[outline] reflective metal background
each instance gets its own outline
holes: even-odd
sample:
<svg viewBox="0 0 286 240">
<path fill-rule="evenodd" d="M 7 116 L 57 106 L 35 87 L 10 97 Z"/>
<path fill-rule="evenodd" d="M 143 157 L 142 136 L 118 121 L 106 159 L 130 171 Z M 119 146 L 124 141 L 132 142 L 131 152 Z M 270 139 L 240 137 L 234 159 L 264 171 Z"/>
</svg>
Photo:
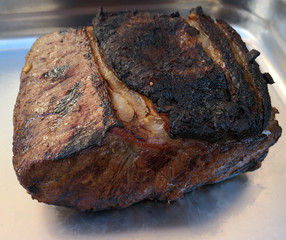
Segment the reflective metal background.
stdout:
<svg viewBox="0 0 286 240">
<path fill-rule="evenodd" d="M 118 2 L 114 1 L 51 1 L 38 0 L 6 1 L 0 0 L 0 112 L 0 147 L 1 153 L 0 170 L 1 209 L 0 220 L 0 239 L 119 239 L 123 240 L 164 239 L 219 239 L 282 240 L 286 239 L 286 156 L 286 140 L 284 134 L 277 144 L 271 149 L 261 168 L 253 173 L 248 173 L 215 185 L 204 187 L 197 191 L 185 195 L 183 199 L 170 204 L 146 201 L 123 210 L 115 210 L 96 213 L 83 213 L 75 210 L 45 205 L 32 200 L 18 182 L 12 167 L 12 120 L 13 108 L 19 85 L 19 77 L 25 56 L 37 36 L 47 32 L 68 27 L 88 25 L 100 5 L 110 11 L 131 9 L 171 12 L 178 9 L 183 15 L 187 15 L 189 9 L 201 4 L 207 13 L 215 17 L 224 19 L 233 25 L 242 36 L 250 48 L 256 48 L 262 53 L 258 60 L 263 71 L 271 72 L 276 84 L 269 86 L 273 105 L 279 109 L 278 119 L 283 129 L 286 129 L 286 0 L 242 1 L 182 1 L 157 1 L 145 0 L 144 2 L 127 0 Z"/>
</svg>

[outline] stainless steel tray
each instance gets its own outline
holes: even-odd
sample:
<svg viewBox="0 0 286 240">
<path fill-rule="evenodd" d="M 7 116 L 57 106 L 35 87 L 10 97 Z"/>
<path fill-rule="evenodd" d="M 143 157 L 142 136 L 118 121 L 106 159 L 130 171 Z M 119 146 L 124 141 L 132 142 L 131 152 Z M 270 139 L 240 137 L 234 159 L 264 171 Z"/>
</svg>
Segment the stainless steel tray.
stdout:
<svg viewBox="0 0 286 240">
<path fill-rule="evenodd" d="M 157 202 L 146 201 L 123 210 L 115 210 L 96 213 L 85 213 L 61 207 L 49 206 L 32 200 L 18 182 L 12 166 L 12 134 L 13 130 L 12 119 L 14 105 L 19 86 L 19 76 L 25 61 L 25 55 L 38 35 L 66 27 L 75 27 L 89 23 L 97 8 L 91 1 L 75 1 L 71 4 L 67 1 L 46 1 L 42 0 L 30 5 L 33 1 L 25 0 L 19 4 L 15 1 L 2 1 L 0 13 L 0 107 L 2 114 L 0 120 L 0 133 L 1 163 L 0 186 L 1 192 L 0 239 L 116 239 L 129 240 L 158 239 L 233 239 L 267 239 L 278 240 L 286 239 L 286 186 L 286 138 L 284 134 L 276 145 L 272 147 L 261 168 L 255 172 L 247 173 L 221 183 L 204 187 L 197 191 L 184 195 L 183 199 L 170 204 Z M 277 117 L 283 129 L 286 128 L 286 0 L 269 1 L 162 1 L 155 3 L 147 0 L 143 5 L 138 1 L 124 1 L 121 5 L 111 1 L 97 2 L 109 10 L 117 10 L 131 8 L 168 12 L 178 9 L 181 13 L 186 14 L 190 8 L 200 5 L 212 16 L 224 19 L 231 23 L 251 48 L 258 49 L 262 53 L 258 60 L 262 70 L 271 73 L 276 83 L 269 86 L 273 105 L 279 109 L 280 113 Z"/>
</svg>

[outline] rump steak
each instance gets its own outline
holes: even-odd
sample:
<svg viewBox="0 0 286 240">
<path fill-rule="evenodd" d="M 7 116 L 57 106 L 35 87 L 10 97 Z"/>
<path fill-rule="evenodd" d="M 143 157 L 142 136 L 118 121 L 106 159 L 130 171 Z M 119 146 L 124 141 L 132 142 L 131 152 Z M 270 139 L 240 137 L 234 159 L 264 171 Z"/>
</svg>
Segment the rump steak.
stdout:
<svg viewBox="0 0 286 240">
<path fill-rule="evenodd" d="M 164 201 L 172 201 L 203 185 L 215 183 L 242 173 L 256 169 L 260 166 L 269 149 L 279 138 L 282 130 L 275 119 L 276 109 L 271 107 L 267 84 L 274 83 L 269 73 L 262 74 L 255 59 L 260 53 L 255 50 L 249 51 L 237 32 L 222 20 L 213 20 L 199 8 L 192 9 L 187 19 L 176 13 L 169 15 L 132 11 L 105 13 L 101 9 L 93 21 L 92 26 L 79 29 L 69 29 L 44 35 L 37 40 L 26 57 L 26 63 L 22 71 L 19 91 L 14 111 L 13 164 L 19 181 L 35 199 L 45 203 L 94 211 L 113 208 L 124 208 L 145 199 L 156 199 Z"/>
</svg>

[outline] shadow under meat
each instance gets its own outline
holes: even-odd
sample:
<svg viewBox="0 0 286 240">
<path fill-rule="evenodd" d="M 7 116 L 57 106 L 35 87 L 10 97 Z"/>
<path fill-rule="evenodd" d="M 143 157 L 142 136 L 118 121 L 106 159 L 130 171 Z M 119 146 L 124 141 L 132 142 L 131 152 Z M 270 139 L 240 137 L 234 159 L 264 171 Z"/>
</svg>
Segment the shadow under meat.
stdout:
<svg viewBox="0 0 286 240">
<path fill-rule="evenodd" d="M 162 230 L 166 229 L 186 227 L 192 231 L 203 231 L 207 226 L 209 231 L 215 231 L 220 223 L 215 220 L 228 211 L 243 196 L 246 189 L 249 184 L 247 176 L 244 174 L 217 184 L 206 186 L 190 193 L 184 194 L 183 198 L 171 203 L 155 201 L 144 201 L 125 209 L 108 210 L 99 212 L 83 212 L 73 209 L 62 207 L 45 206 L 45 210 L 49 214 L 52 221 L 49 220 L 53 232 L 68 235 L 79 235 L 83 236 L 119 233 L 130 233 L 139 231 Z"/>
</svg>

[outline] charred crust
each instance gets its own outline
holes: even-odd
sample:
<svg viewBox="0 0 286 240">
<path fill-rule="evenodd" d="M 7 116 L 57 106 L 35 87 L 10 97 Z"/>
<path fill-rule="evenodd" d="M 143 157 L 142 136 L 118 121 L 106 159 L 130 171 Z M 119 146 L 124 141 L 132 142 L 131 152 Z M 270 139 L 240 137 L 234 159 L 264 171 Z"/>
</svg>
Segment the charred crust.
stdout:
<svg viewBox="0 0 286 240">
<path fill-rule="evenodd" d="M 242 139 L 248 136 L 252 136 L 262 131 L 268 122 L 261 118 L 255 95 L 244 78 L 244 71 L 237 61 L 229 43 L 221 30 L 216 25 L 215 21 L 205 14 L 201 7 L 191 10 L 196 20 L 209 37 L 214 46 L 220 54 L 225 66 L 227 73 L 213 62 L 212 58 L 206 54 L 200 43 L 196 40 L 196 36 L 201 33 L 196 29 L 192 27 L 182 18 L 178 17 L 140 12 L 136 15 L 132 12 L 105 13 L 104 18 L 98 16 L 93 20 L 94 28 L 93 33 L 98 44 L 102 56 L 108 68 L 112 69 L 116 76 L 130 88 L 150 98 L 159 112 L 168 114 L 169 122 L 169 137 L 174 138 L 199 138 L 214 142 L 228 135 Z M 264 96 L 268 94 L 263 85 L 264 83 L 260 81 L 261 77 L 255 68 L 255 59 L 258 55 L 258 51 L 250 51 L 248 56 L 251 72 L 256 80 L 260 82 L 259 91 L 263 91 Z M 186 33 L 190 36 L 191 45 L 180 40 L 180 36 Z M 234 38 L 241 40 L 238 34 L 234 33 Z M 196 67 L 196 71 L 191 74 L 190 70 Z M 232 28 L 226 25 L 229 31 L 233 32 Z"/>
<path fill-rule="evenodd" d="M 159 111 L 169 113 L 169 135 L 174 138 L 183 137 L 198 137 L 209 138 L 210 134 L 202 135 L 198 127 L 203 119 L 197 120 L 197 114 L 204 114 L 210 106 L 207 101 L 215 102 L 217 100 L 229 100 L 229 95 L 224 74 L 216 67 L 198 43 L 188 47 L 189 52 L 180 47 L 180 40 L 176 37 L 179 32 L 187 32 L 191 38 L 199 33 L 196 29 L 190 26 L 182 18 L 171 18 L 165 15 L 154 15 L 147 13 L 138 13 L 135 17 L 131 11 L 111 15 L 104 21 L 97 19 L 93 20 L 94 26 L 94 34 L 99 46 L 102 55 L 109 68 L 113 69 L 118 78 L 122 80 L 127 86 L 150 98 L 156 106 Z M 138 25 L 133 28 L 129 26 L 131 21 L 136 21 L 143 19 L 148 19 L 145 24 L 142 20 Z M 199 66 L 200 70 L 193 74 L 189 74 L 188 70 L 193 66 Z M 124 28 L 125 34 L 118 36 L 117 28 Z M 207 117 L 210 119 L 214 119 L 218 117 L 218 112 Z M 216 128 L 214 122 L 208 128 Z M 166 35 L 170 37 L 166 42 Z M 116 41 L 119 37 L 122 41 Z M 197 123 L 189 126 L 193 122 Z M 152 81 L 152 87 L 149 85 Z M 212 130 L 214 133 L 217 129 Z"/>
<path fill-rule="evenodd" d="M 39 193 L 39 190 L 37 186 L 35 185 L 29 185 L 27 188 L 28 192 L 33 195 L 35 195 Z"/>
<path fill-rule="evenodd" d="M 249 63 L 253 63 L 256 58 L 260 55 L 260 52 L 254 49 L 253 49 L 246 54 L 246 58 Z"/>
<path fill-rule="evenodd" d="M 195 37 L 196 36 L 200 33 L 199 30 L 198 30 L 195 28 L 190 26 L 185 29 L 185 30 L 191 37 Z"/>
<path fill-rule="evenodd" d="M 241 51 L 246 54 L 250 50 L 248 50 L 246 45 L 244 41 L 243 41 L 241 37 L 228 23 L 220 19 L 216 19 L 216 22 L 224 28 L 225 28 L 231 38 L 231 40 L 235 41 L 239 46 Z"/>
<path fill-rule="evenodd" d="M 259 113 L 259 117 L 261 125 L 260 126 L 260 132 L 266 127 L 269 121 L 271 114 L 271 108 L 272 110 L 271 104 L 271 100 L 268 91 L 267 82 L 261 72 L 258 64 L 254 61 L 252 64 L 248 63 L 248 67 L 250 71 L 254 77 L 254 79 L 257 89 L 256 91 L 259 92 L 260 98 L 261 103 L 262 101 L 262 106 Z"/>
<path fill-rule="evenodd" d="M 180 17 L 180 13 L 177 11 L 172 13 L 171 13 L 170 17 L 173 18 Z"/>
<path fill-rule="evenodd" d="M 255 59 L 260 53 L 256 50 L 249 51 L 239 35 L 234 29 L 222 20 L 217 20 L 217 24 L 225 29 L 228 33 L 228 37 L 238 45 L 242 53 L 245 57 L 248 71 L 249 71 L 254 82 L 251 87 L 250 82 L 246 82 L 244 70 L 238 71 L 240 67 L 233 56 L 229 59 L 234 59 L 234 61 L 230 61 L 230 65 L 227 65 L 228 57 L 223 59 L 226 66 L 229 71 L 234 73 L 231 83 L 236 85 L 235 89 L 240 89 L 237 93 L 237 104 L 247 106 L 247 110 L 249 114 L 248 118 L 242 118 L 242 121 L 239 122 L 243 124 L 247 127 L 245 130 L 239 127 L 237 128 L 238 132 L 237 136 L 239 139 L 258 134 L 266 127 L 270 117 L 271 109 L 271 104 L 266 82 L 263 78 L 258 65 L 255 61 Z M 221 43 L 227 40 L 226 38 L 222 37 L 216 41 L 212 39 L 213 44 Z M 222 54 L 228 54 L 228 52 L 231 52 L 231 48 L 232 47 L 228 46 L 229 51 L 221 51 Z M 241 72 L 241 79 L 238 81 L 232 81 L 237 78 L 239 72 Z M 209 34 L 211 38 L 217 35 L 214 33 Z M 208 21 L 202 21 L 201 24 L 206 24 Z"/>
<path fill-rule="evenodd" d="M 101 6 L 100 5 L 99 10 L 97 14 L 96 18 L 100 19 L 101 21 L 104 20 L 104 16 L 103 7 Z"/>
<path fill-rule="evenodd" d="M 196 13 L 202 15 L 202 16 L 206 16 L 201 6 L 197 6 L 196 8 L 192 8 L 190 11 L 190 15 L 192 13 Z"/>
<path fill-rule="evenodd" d="M 198 18 L 202 18 L 201 17 L 205 19 L 210 22 L 214 22 L 214 20 L 208 15 L 204 13 L 206 12 L 204 12 L 202 7 L 201 6 L 197 6 L 199 7 L 193 8 L 190 10 L 190 14 L 195 14 Z"/>
<path fill-rule="evenodd" d="M 272 77 L 269 73 L 263 73 L 263 76 L 267 83 L 270 84 L 274 84 L 275 83 Z"/>
<path fill-rule="evenodd" d="M 257 63 L 256 63 L 255 59 L 251 62 L 247 61 L 247 57 L 249 53 L 245 43 L 243 41 L 240 36 L 230 25 L 225 22 L 221 20 L 217 20 L 217 22 L 227 33 L 228 38 L 232 41 L 238 46 L 246 61 L 245 60 L 246 67 L 250 73 L 254 81 L 255 87 L 253 90 L 253 96 L 256 96 L 256 108 L 251 116 L 253 124 L 251 124 L 252 128 L 257 130 L 252 132 L 256 134 L 261 132 L 267 125 L 270 118 L 271 110 L 271 104 L 270 97 L 268 91 L 267 84 L 267 80 L 262 74 Z M 249 54 L 254 56 L 259 53 L 254 52 Z"/>
</svg>

